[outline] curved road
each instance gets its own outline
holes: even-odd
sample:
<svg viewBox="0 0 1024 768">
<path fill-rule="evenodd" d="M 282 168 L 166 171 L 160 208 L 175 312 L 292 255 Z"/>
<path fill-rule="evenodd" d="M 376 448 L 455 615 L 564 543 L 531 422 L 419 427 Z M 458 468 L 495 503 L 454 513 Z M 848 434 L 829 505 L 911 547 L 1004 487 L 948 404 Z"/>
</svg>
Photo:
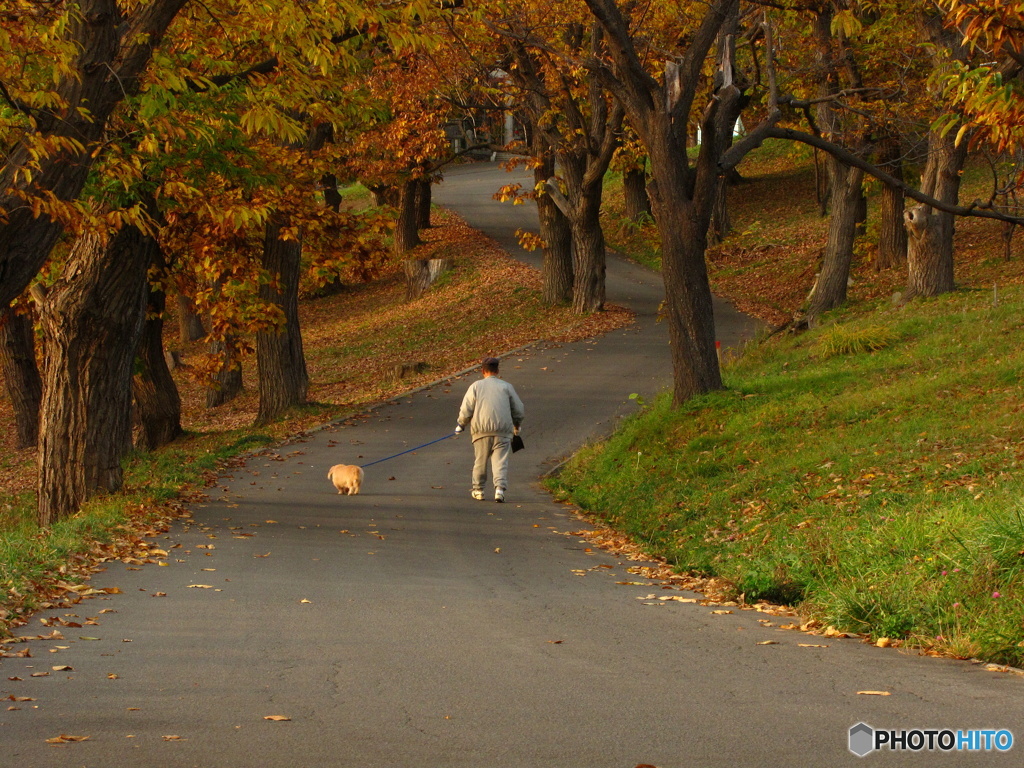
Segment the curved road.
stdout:
<svg viewBox="0 0 1024 768">
<path fill-rule="evenodd" d="M 337 462 L 369 462 L 450 432 L 462 393 L 476 374 L 454 378 L 251 461 L 220 482 L 210 502 L 194 506 L 194 520 L 156 541 L 171 553 L 166 567 L 113 565 L 92 584 L 121 591 L 41 614 L 64 637 L 12 646 L 32 654 L 0 661 L 0 697 L 15 697 L 0 714 L 2 764 L 24 768 L 153 766 L 210 768 L 264 766 L 632 768 L 636 766 L 831 766 L 861 764 L 847 749 L 847 730 L 859 721 L 890 728 L 1019 728 L 1022 681 L 972 664 L 930 659 L 762 626 L 755 612 L 714 613 L 708 606 L 643 599 L 668 594 L 626 572 L 631 564 L 594 550 L 571 533 L 582 526 L 532 483 L 540 473 L 581 442 L 609 428 L 632 392 L 653 392 L 669 380 L 664 330 L 653 322 L 659 283 L 651 274 L 614 260 L 609 266 L 609 298 L 638 308 L 638 325 L 591 342 L 535 349 L 507 358 L 502 370 L 527 403 L 526 451 L 515 456 L 507 504 L 474 502 L 469 496 L 470 445 L 462 436 L 368 469 L 362 496 L 338 497 L 324 475 Z M 492 165 L 456 168 L 436 195 L 479 224 L 498 216 L 503 241 L 523 208 L 498 208 L 487 199 L 499 179 Z M 1006 754 L 871 755 L 877 765 L 1010 765 L 1019 747 Z M 739 317 L 721 324 L 731 343 L 750 327 Z M 23 634 L 48 634 L 53 630 L 35 621 Z M 60 734 L 90 739 L 48 746 Z M 863 690 L 888 691 L 890 696 L 858 695 Z"/>
</svg>

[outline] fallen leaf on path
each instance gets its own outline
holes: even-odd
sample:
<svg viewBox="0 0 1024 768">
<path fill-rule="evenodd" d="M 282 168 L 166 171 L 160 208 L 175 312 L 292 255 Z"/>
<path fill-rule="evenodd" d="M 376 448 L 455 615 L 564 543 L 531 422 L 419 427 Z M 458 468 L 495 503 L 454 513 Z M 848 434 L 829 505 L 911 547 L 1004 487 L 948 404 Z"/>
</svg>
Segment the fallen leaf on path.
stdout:
<svg viewBox="0 0 1024 768">
<path fill-rule="evenodd" d="M 43 677 L 48 676 L 51 674 L 48 672 L 35 672 L 30 674 L 31 677 Z"/>
<path fill-rule="evenodd" d="M 184 740 L 178 735 L 166 735 L 162 737 L 164 741 L 175 741 Z"/>
<path fill-rule="evenodd" d="M 290 717 L 281 715 L 273 715 L 269 716 L 265 716 L 263 719 L 265 720 L 278 722 L 285 721 L 290 721 L 291 719 Z"/>
<path fill-rule="evenodd" d="M 61 666 L 56 666 L 50 667 L 54 671 L 74 671 L 72 666 L 64 665 L 59 665 Z"/>
<path fill-rule="evenodd" d="M 81 736 L 63 734 L 50 739 L 46 739 L 46 743 L 51 744 L 57 744 L 82 742 L 89 740 L 90 736 Z"/>
<path fill-rule="evenodd" d="M 307 599 L 301 599 L 299 602 L 302 604 L 310 604 L 313 602 Z"/>
<path fill-rule="evenodd" d="M 734 612 L 731 610 L 714 610 L 710 612 L 713 614 L 720 615 L 731 614 Z"/>
<path fill-rule="evenodd" d="M 766 641 L 762 641 L 755 643 L 758 645 L 771 645 L 778 644 L 778 642 L 773 640 L 764 640 Z"/>
<path fill-rule="evenodd" d="M 199 584 L 190 584 L 187 588 L 210 589 L 215 588 L 211 585 Z"/>
<path fill-rule="evenodd" d="M 5 700 L 16 702 L 26 702 L 35 701 L 35 699 L 30 697 L 22 697 L 11 695 Z"/>
<path fill-rule="evenodd" d="M 676 596 L 663 596 L 658 599 L 665 601 L 673 601 L 685 603 L 697 603 L 699 599 L 695 598 L 688 598 Z"/>
<path fill-rule="evenodd" d="M 884 691 L 877 691 L 865 690 L 863 691 L 857 691 L 857 695 L 867 695 L 886 696 L 890 696 L 892 692 Z"/>
<path fill-rule="evenodd" d="M 561 644 L 565 641 L 563 640 L 548 640 L 547 642 L 551 644 Z"/>
<path fill-rule="evenodd" d="M 813 644 L 797 643 L 797 647 L 814 648 L 826 648 L 830 646 L 826 644 Z"/>
<path fill-rule="evenodd" d="M 875 643 L 877 647 L 883 648 L 892 647 L 892 639 L 885 637 L 879 637 Z"/>
</svg>

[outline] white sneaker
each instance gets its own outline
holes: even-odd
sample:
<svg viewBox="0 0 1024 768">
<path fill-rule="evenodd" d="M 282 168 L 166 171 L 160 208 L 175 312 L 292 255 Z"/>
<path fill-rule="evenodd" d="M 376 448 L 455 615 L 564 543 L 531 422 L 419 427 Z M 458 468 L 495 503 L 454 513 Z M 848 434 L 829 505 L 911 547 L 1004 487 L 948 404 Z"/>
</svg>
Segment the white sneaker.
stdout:
<svg viewBox="0 0 1024 768">
<path fill-rule="evenodd" d="M 472 490 L 471 494 L 473 499 L 483 501 L 484 499 L 484 494 L 482 490 Z"/>
<path fill-rule="evenodd" d="M 504 502 L 504 489 L 496 489 L 495 494 L 495 502 L 502 503 Z"/>
</svg>

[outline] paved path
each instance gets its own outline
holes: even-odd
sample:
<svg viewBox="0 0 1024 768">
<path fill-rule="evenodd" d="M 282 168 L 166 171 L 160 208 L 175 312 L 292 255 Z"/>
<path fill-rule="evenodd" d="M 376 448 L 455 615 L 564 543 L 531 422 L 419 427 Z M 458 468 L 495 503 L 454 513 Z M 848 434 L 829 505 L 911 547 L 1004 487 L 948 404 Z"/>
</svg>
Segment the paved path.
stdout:
<svg viewBox="0 0 1024 768">
<path fill-rule="evenodd" d="M 114 565 L 92 583 L 123 592 L 40 615 L 90 625 L 61 627 L 65 640 L 29 642 L 32 657 L 0 661 L 0 696 L 24 697 L 0 713 L 0 765 L 22 768 L 154 766 L 207 768 L 377 766 L 400 768 L 587 768 L 862 765 L 847 750 L 847 730 L 860 720 L 882 727 L 1016 728 L 1021 733 L 1022 680 L 968 664 L 921 658 L 848 641 L 825 641 L 761 626 L 752 611 L 719 616 L 705 606 L 637 600 L 659 589 L 616 583 L 637 580 L 618 559 L 591 549 L 571 532 L 582 526 L 531 482 L 545 468 L 627 408 L 628 393 L 655 391 L 669 377 L 663 330 L 650 319 L 658 281 L 615 264 L 609 292 L 613 301 L 637 300 L 639 325 L 598 340 L 533 351 L 507 359 L 502 370 L 527 402 L 526 451 L 515 456 L 508 504 L 480 503 L 468 498 L 471 447 L 463 436 L 369 469 L 363 496 L 337 497 L 324 476 L 333 462 L 370 461 L 450 432 L 461 396 L 475 374 L 449 381 L 254 460 L 219 483 L 210 502 L 194 507 L 194 521 L 157 540 L 171 553 L 167 567 Z M 1019 746 L 1007 755 L 870 756 L 877 765 L 1015 765 Z M 459 189 L 489 189 L 488 165 L 453 172 L 437 196 L 456 204 Z M 89 741 L 49 747 L 44 741 L 62 734 L 90 737 Z M 889 690 L 889 697 L 857 695 L 862 690 Z M 24 633 L 49 633 L 36 621 Z"/>
</svg>

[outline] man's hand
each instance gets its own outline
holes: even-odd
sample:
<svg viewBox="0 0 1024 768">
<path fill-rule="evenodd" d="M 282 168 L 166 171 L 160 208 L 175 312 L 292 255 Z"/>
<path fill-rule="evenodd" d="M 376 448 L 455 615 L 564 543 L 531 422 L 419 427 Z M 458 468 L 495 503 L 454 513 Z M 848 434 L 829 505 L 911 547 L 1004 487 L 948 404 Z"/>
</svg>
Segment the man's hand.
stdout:
<svg viewBox="0 0 1024 768">
<path fill-rule="evenodd" d="M 514 433 L 515 435 L 519 435 L 520 433 L 520 428 L 521 427 L 518 426 L 514 427 Z"/>
<path fill-rule="evenodd" d="M 454 433 L 457 434 L 461 433 L 463 430 L 463 426 L 457 424 L 456 429 L 455 427 Z"/>
</svg>

